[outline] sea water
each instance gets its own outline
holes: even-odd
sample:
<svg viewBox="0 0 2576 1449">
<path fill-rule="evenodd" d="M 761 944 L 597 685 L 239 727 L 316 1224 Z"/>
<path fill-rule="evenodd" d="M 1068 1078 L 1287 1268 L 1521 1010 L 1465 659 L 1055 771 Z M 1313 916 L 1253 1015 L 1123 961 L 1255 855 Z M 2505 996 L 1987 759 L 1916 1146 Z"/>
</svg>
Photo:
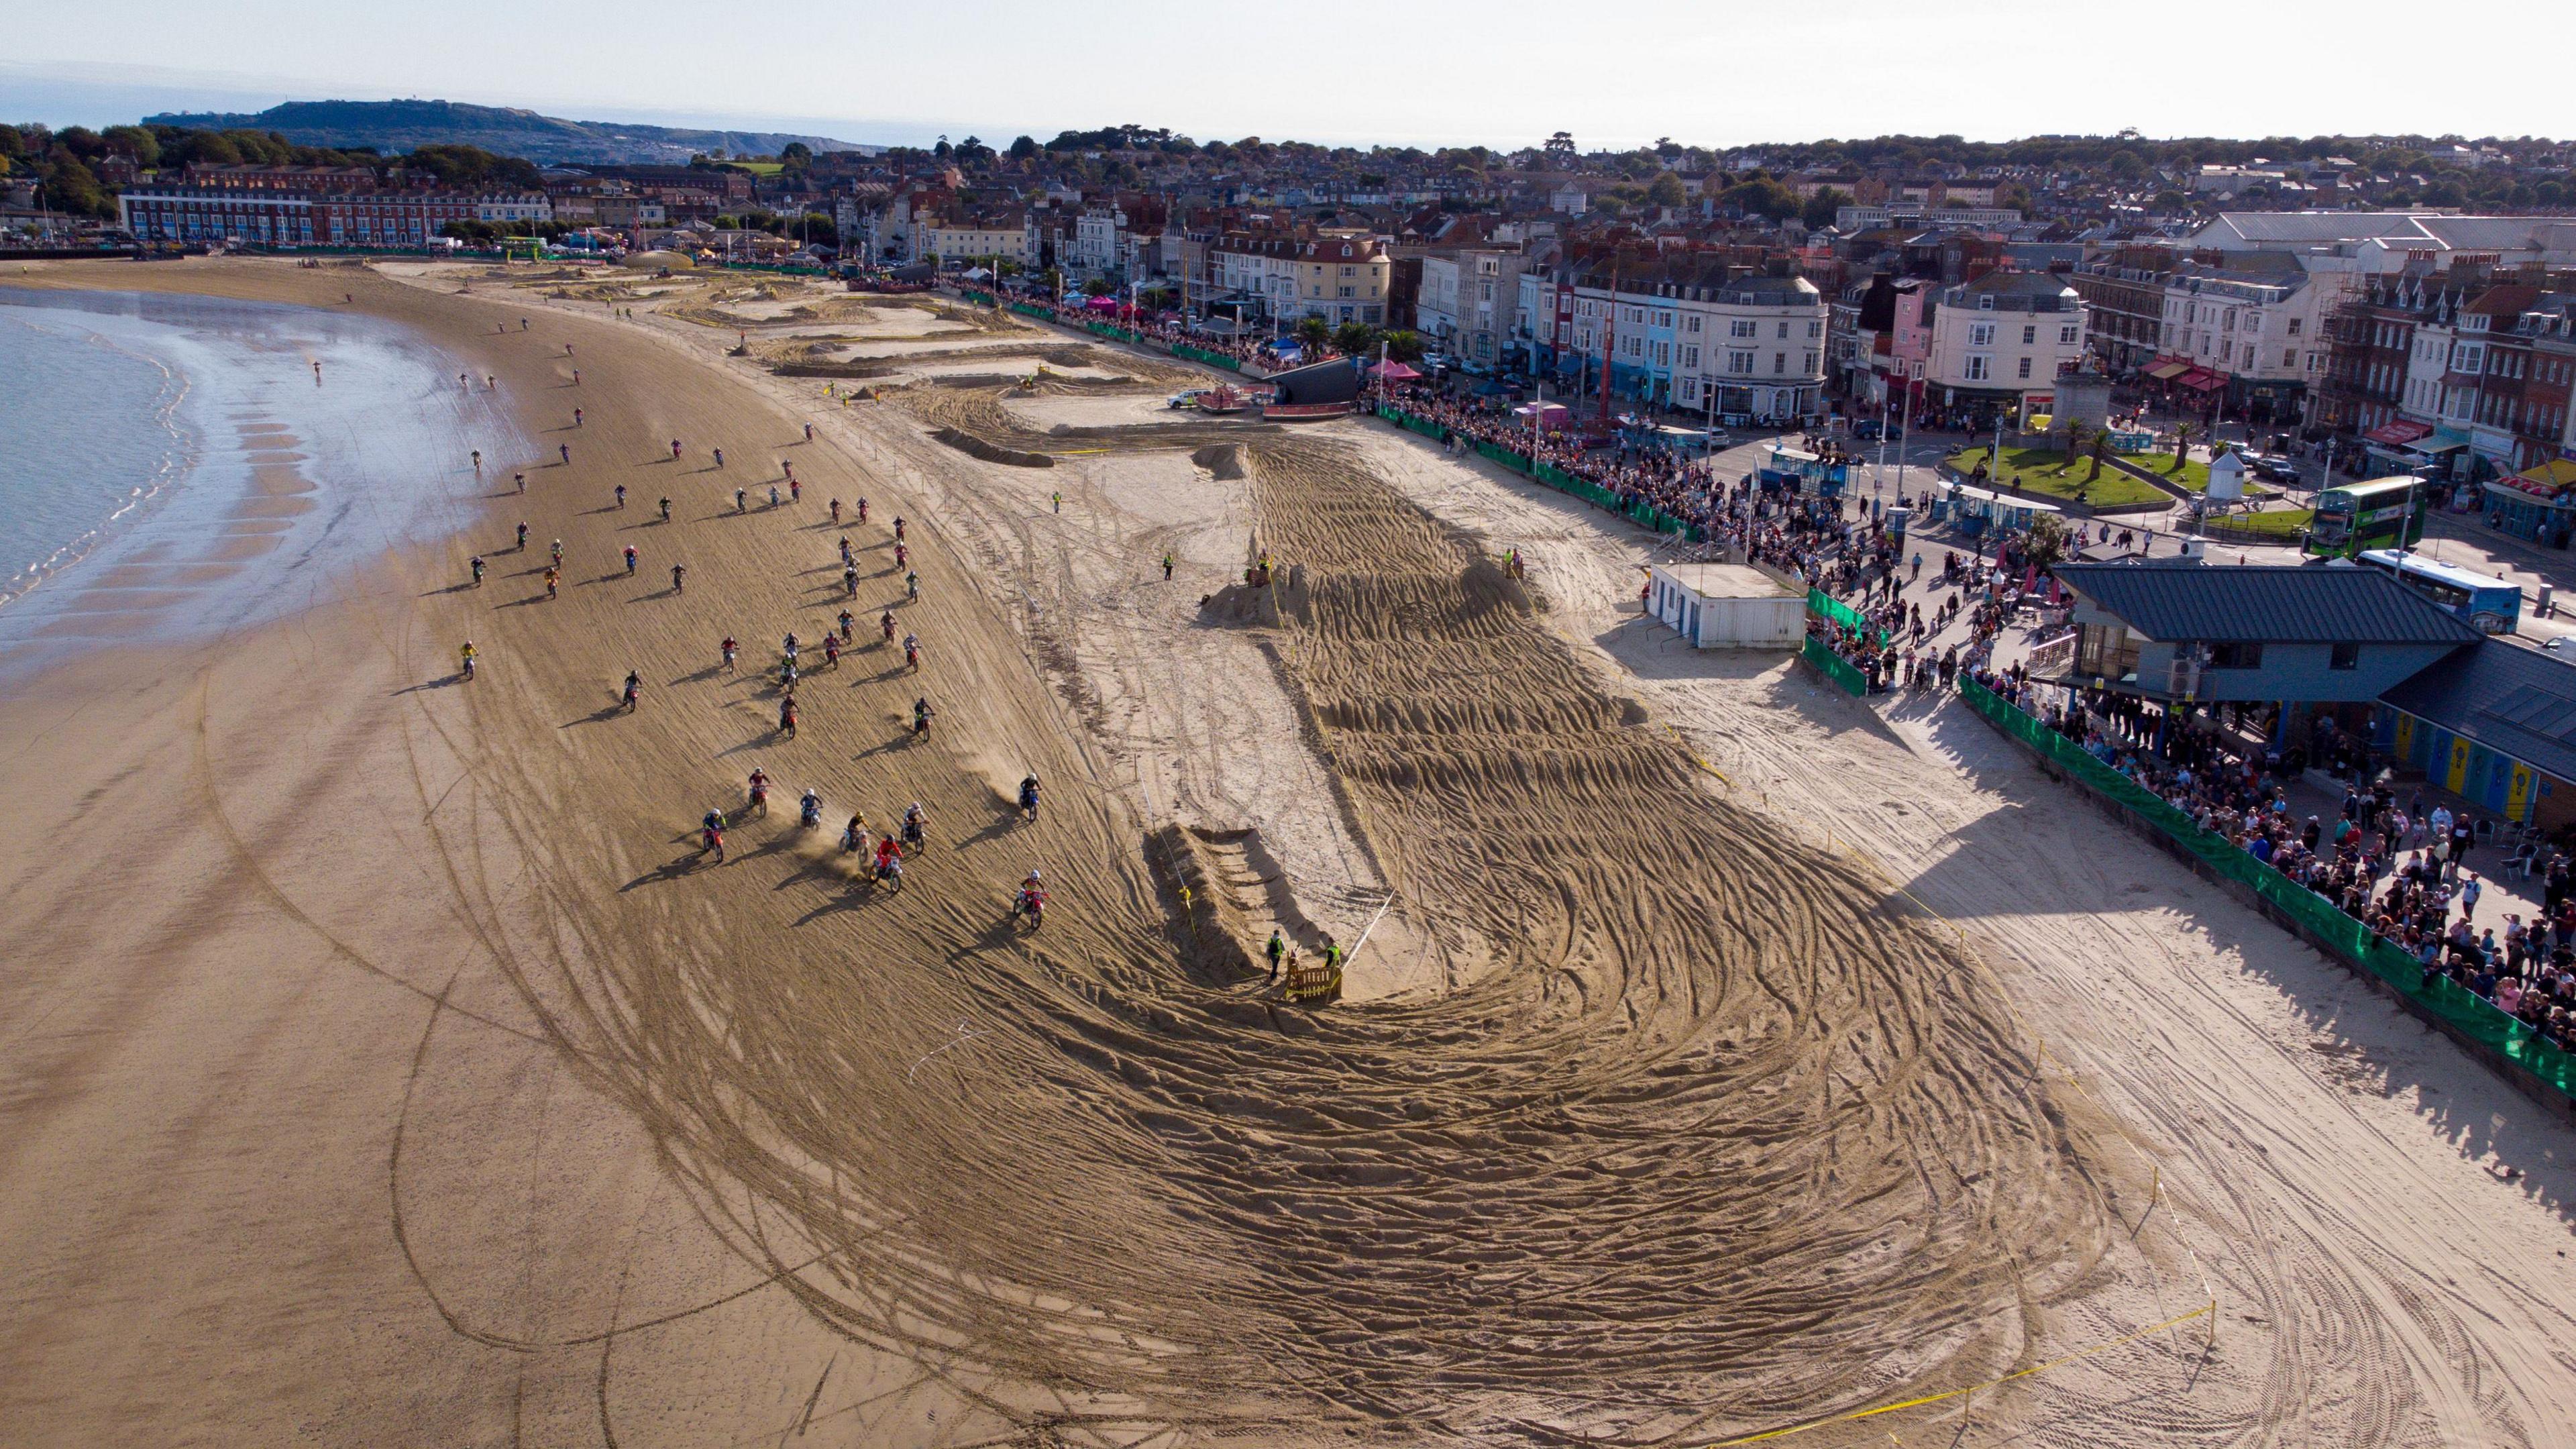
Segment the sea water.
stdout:
<svg viewBox="0 0 2576 1449">
<path fill-rule="evenodd" d="M 388 548 L 440 538 L 464 524 L 474 501 L 534 454 L 480 374 L 401 326 L 356 312 L 160 294 L 0 289 L 0 656 L 16 664 L 98 641 L 171 642 L 239 628 L 324 601 Z"/>
</svg>

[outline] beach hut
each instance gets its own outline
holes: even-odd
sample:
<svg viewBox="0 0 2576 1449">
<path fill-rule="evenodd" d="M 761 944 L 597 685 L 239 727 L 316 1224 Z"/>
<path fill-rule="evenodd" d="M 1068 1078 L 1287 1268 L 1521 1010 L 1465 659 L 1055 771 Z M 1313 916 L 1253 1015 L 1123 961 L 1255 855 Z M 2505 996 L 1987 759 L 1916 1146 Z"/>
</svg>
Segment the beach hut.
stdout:
<svg viewBox="0 0 2576 1449">
<path fill-rule="evenodd" d="M 1805 636 L 1805 595 L 1780 583 L 1765 571 L 1744 565 L 1705 563 L 1675 563 L 1654 566 L 1648 591 L 1649 614 L 1673 630 L 1693 648 L 1798 648 Z"/>
</svg>

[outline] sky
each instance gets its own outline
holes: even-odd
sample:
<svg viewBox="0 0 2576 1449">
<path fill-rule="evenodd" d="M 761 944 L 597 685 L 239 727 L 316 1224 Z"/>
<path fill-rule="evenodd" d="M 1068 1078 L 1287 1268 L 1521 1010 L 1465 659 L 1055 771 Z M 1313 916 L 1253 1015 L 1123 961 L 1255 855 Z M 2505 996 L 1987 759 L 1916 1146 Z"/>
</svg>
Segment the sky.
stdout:
<svg viewBox="0 0 2576 1449">
<path fill-rule="evenodd" d="M 811 8 L 747 6 L 739 24 L 705 1 L 441 0 L 431 9 L 330 0 L 0 0 L 0 118 L 98 126 L 161 109 L 257 109 L 284 99 L 442 98 L 589 119 L 803 131 L 865 143 L 922 144 L 939 134 L 994 142 L 1131 121 L 1212 138 L 1521 148 L 1565 129 L 1587 150 L 1671 139 L 1711 147 L 1907 132 L 1997 140 L 2042 133 L 2261 136 L 2303 134 L 2570 135 L 2576 123 L 2549 68 L 2576 46 L 2576 6 L 2561 0 L 2493 0 L 2480 8 L 2475 44 L 2535 58 L 2527 80 L 2499 74 L 2492 56 L 2427 57 L 2420 7 L 2356 0 L 2330 7 L 2273 0 L 2167 0 L 2150 8 L 2101 0 L 1865 0 L 1745 7 L 1688 0 L 1632 0 L 1613 8 L 1520 0 L 1310 0 L 1290 7 L 1131 0 L 971 0 L 893 5 L 857 0 Z"/>
</svg>

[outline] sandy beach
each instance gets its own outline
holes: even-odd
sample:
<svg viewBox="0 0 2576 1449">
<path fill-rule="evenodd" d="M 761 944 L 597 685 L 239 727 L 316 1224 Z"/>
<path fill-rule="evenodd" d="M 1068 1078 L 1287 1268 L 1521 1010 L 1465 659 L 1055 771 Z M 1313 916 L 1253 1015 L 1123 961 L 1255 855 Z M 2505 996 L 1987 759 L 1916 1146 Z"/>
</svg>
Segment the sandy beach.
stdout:
<svg viewBox="0 0 2576 1449">
<path fill-rule="evenodd" d="M 2081 808 L 1958 710 L 1879 716 L 1766 659 L 1681 653 L 1635 620 L 1636 567 L 1656 546 L 1583 508 L 1364 421 L 1313 430 L 1156 413 L 1187 368 L 943 305 L 862 307 L 821 288 L 389 263 L 379 268 L 207 261 L 31 267 L 9 285 L 162 289 L 364 312 L 486 371 L 530 454 L 502 460 L 461 532 L 403 546 L 275 619 L 176 644 L 141 626 L 0 694 L 0 778 L 22 815 L 0 852 L 12 944 L 0 977 L 0 1419 L 12 1444 L 1705 1444 L 2096 1353 L 1970 1399 L 1810 1432 L 1798 1444 L 2552 1444 L 2576 1424 L 2568 1130 L 2268 925 Z M 900 893 L 861 887 L 830 842 L 854 810 L 880 828 L 918 800 L 931 826 Z M 1364 940 L 1337 1006 L 1284 1005 L 1253 954 L 1275 924 L 1307 954 Z M 717 866 L 690 834 L 758 765 L 780 790 Z M 806 643 L 798 732 L 780 737 L 774 666 L 786 632 Z M 1043 931 L 1007 919 L 1012 885 L 1040 867 L 1052 893 Z M 846 607 L 856 645 L 827 671 L 815 646 Z M 918 675 L 879 636 L 881 612 L 924 645 Z M 1047 784 L 1036 824 L 1010 808 L 1026 772 Z M 1280 561 L 1276 591 L 1239 586 L 1258 552 Z M 828 828 L 794 829 L 809 786 Z"/>
</svg>

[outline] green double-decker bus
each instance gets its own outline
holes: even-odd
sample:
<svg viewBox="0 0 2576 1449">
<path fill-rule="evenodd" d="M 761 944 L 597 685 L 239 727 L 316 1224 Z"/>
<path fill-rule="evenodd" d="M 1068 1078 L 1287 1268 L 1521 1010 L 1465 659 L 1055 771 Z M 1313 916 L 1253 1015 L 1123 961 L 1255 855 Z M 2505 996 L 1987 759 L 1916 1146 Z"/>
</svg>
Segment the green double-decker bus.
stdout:
<svg viewBox="0 0 2576 1449">
<path fill-rule="evenodd" d="M 2313 518 L 2304 548 L 2312 555 L 2352 558 L 2367 550 L 2410 547 L 2422 538 L 2428 503 L 2428 487 L 2422 479 L 2410 476 L 2392 476 L 2325 489 L 2316 495 Z"/>
</svg>

